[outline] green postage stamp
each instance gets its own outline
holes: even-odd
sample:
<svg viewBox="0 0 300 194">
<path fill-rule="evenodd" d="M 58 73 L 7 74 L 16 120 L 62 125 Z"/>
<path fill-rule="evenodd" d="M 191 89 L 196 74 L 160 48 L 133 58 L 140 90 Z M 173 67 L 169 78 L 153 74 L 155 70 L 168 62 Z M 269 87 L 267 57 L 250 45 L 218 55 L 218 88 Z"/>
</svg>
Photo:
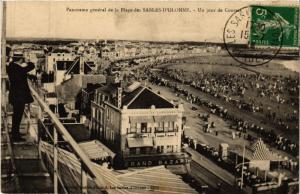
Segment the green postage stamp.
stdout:
<svg viewBox="0 0 300 194">
<path fill-rule="evenodd" d="M 299 22 L 299 7 L 291 7 L 269 6 L 251 6 L 251 21 L 252 23 L 250 31 L 250 40 L 249 42 L 251 46 L 256 46 L 258 47 L 263 46 L 276 47 L 278 46 L 283 47 L 294 47 L 294 48 L 299 46 L 298 36 Z"/>
</svg>

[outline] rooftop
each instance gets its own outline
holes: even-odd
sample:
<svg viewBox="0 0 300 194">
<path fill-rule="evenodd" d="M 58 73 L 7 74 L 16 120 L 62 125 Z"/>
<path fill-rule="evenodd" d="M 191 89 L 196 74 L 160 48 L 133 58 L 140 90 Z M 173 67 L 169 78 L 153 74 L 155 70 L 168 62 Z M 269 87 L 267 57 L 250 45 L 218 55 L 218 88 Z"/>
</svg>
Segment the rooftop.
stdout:
<svg viewBox="0 0 300 194">
<path fill-rule="evenodd" d="M 164 98 L 146 87 L 145 87 L 142 86 L 130 93 L 125 95 L 123 98 L 123 105 L 125 105 L 129 108 L 127 109 L 147 109 L 151 108 L 151 106 L 155 105 L 155 108 L 174 108 L 174 105 Z"/>
<path fill-rule="evenodd" d="M 76 123 L 65 123 L 64 125 L 68 132 L 69 132 L 76 142 L 81 142 L 88 141 L 90 140 L 90 136 L 89 132 L 87 128 L 84 124 Z"/>
<path fill-rule="evenodd" d="M 104 85 L 100 84 L 97 83 L 95 84 L 91 83 L 88 83 L 86 88 L 82 89 L 86 92 L 89 93 L 93 92 L 98 88 Z"/>
<path fill-rule="evenodd" d="M 109 84 L 101 87 L 97 89 L 97 91 L 103 94 L 110 96 L 110 103 L 114 104 L 116 100 L 117 96 L 117 89 L 118 87 L 122 87 L 122 106 L 127 106 L 127 109 L 149 109 L 153 106 L 156 108 L 175 108 L 174 104 L 173 104 L 163 97 L 144 86 L 143 86 L 138 82 L 134 82 L 126 86 L 123 86 L 127 84 L 120 83 L 116 85 L 112 84 Z"/>
<path fill-rule="evenodd" d="M 114 152 L 113 152 L 103 144 L 99 141 L 97 140 L 94 140 L 90 141 L 84 142 L 77 144 L 80 146 L 90 159 L 95 160 L 102 159 L 110 156 L 110 157 L 114 158 L 115 154 Z"/>
<path fill-rule="evenodd" d="M 163 166 L 159 166 L 157 167 L 147 168 L 140 170 L 136 170 L 132 172 L 128 172 L 124 174 L 117 175 L 116 177 L 120 180 L 121 184 L 125 185 L 129 187 L 134 187 L 129 191 L 136 193 L 158 193 L 156 194 L 163 193 L 170 193 L 168 194 L 177 193 L 183 193 L 188 194 L 199 193 L 192 188 L 182 180 L 179 176 L 172 173 L 167 169 Z M 140 188 L 147 188 L 145 189 L 138 189 Z"/>
<path fill-rule="evenodd" d="M 80 64 L 80 60 L 84 60 L 82 58 L 78 57 L 77 57 L 69 68 L 65 69 L 67 70 L 66 74 L 80 74 L 81 69 Z M 92 71 L 92 67 L 90 67 L 90 64 L 92 63 L 87 63 L 85 60 L 83 63 L 83 73 L 86 74 L 87 74 Z"/>
</svg>

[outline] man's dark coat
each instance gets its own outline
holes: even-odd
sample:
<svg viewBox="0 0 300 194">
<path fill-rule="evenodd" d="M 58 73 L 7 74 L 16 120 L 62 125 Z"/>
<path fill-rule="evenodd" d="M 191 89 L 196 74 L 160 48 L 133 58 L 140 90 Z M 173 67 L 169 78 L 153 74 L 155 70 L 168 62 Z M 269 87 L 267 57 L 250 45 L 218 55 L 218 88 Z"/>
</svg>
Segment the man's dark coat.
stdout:
<svg viewBox="0 0 300 194">
<path fill-rule="evenodd" d="M 9 101 L 11 104 L 15 104 L 24 103 L 24 104 L 31 103 L 34 101 L 29 88 L 27 78 L 27 73 L 34 69 L 35 67 L 33 63 L 29 62 L 27 66 L 26 67 L 22 67 L 14 62 L 11 62 L 7 68 L 7 72 L 9 79 L 10 83 L 9 90 Z"/>
</svg>

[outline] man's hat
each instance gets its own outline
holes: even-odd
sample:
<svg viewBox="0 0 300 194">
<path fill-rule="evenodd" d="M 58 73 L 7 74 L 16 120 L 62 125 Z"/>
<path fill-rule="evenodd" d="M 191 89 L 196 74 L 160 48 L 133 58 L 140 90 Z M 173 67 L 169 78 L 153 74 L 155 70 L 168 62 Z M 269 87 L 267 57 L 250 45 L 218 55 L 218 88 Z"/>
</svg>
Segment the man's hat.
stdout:
<svg viewBox="0 0 300 194">
<path fill-rule="evenodd" d="M 23 53 L 13 53 L 13 56 L 12 57 L 14 61 L 17 61 L 21 59 L 24 59 Z"/>
</svg>

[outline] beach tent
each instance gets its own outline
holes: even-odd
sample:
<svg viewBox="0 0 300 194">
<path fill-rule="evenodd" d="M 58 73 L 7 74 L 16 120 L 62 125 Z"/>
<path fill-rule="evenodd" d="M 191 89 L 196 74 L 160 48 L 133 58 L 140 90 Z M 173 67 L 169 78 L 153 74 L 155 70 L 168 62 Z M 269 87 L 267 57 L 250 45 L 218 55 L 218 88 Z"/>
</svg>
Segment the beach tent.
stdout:
<svg viewBox="0 0 300 194">
<path fill-rule="evenodd" d="M 265 170 L 269 171 L 270 169 L 270 161 L 278 161 L 280 158 L 269 150 L 260 137 L 256 142 L 249 147 L 250 151 L 251 149 L 252 154 L 249 158 L 250 162 L 249 167 L 252 168 L 257 168 L 261 170 Z"/>
</svg>

